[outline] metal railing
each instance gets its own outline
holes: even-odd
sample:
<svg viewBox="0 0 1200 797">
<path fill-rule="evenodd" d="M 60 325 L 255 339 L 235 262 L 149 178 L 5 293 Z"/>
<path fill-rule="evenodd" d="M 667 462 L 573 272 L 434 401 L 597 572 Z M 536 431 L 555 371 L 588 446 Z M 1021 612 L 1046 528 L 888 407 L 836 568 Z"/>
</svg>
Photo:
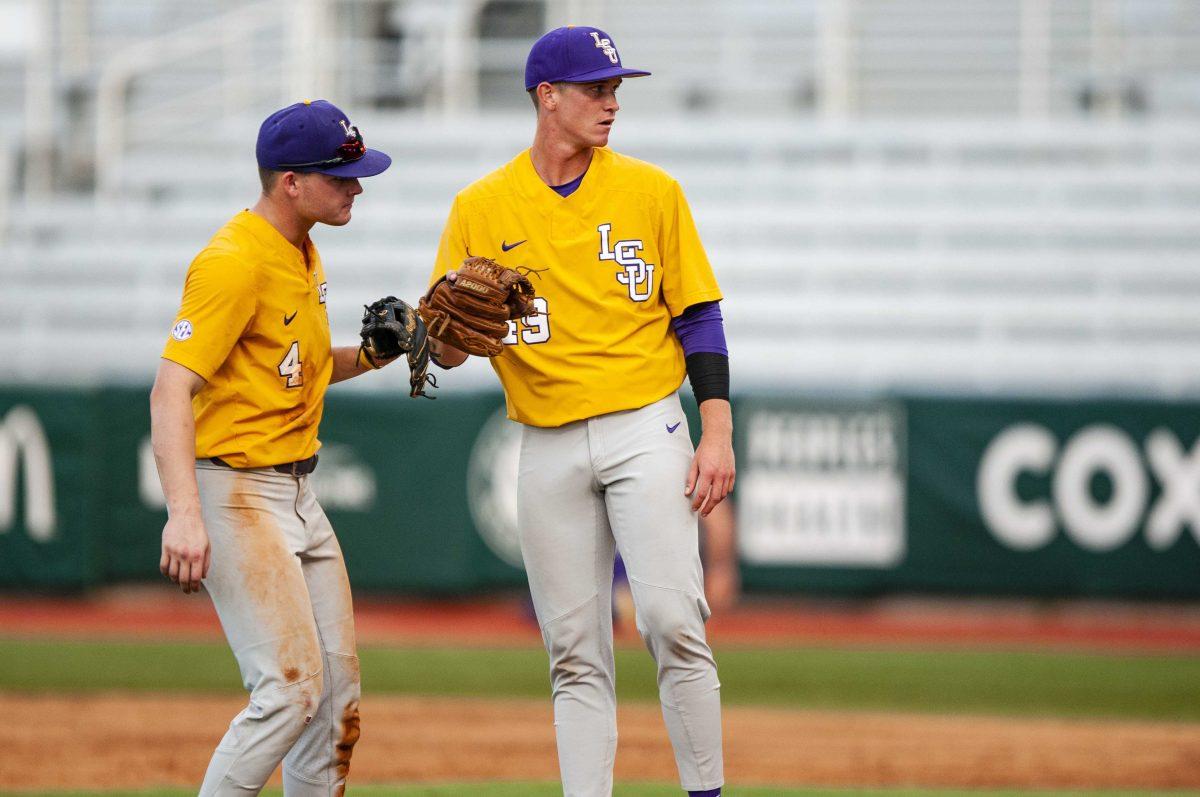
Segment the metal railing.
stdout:
<svg viewBox="0 0 1200 797">
<path fill-rule="evenodd" d="M 283 22 L 280 6 L 275 0 L 261 0 L 217 17 L 138 44 L 114 56 L 101 70 L 96 88 L 96 142 L 95 151 L 96 193 L 99 198 L 111 198 L 118 193 L 129 120 L 127 106 L 129 85 L 137 76 L 186 58 L 210 52 L 216 53 L 230 63 L 231 75 L 226 75 L 219 85 L 225 93 L 226 107 L 230 112 L 238 111 L 238 96 L 249 76 L 239 74 L 236 65 L 242 47 L 250 47 L 256 37 L 277 30 Z M 304 59 L 296 58 L 302 75 L 314 70 L 301 68 Z M 308 21 L 312 16 L 300 13 L 295 19 Z M 306 4 L 320 6 L 320 0 L 305 0 Z"/>
<path fill-rule="evenodd" d="M 651 5 L 631 0 L 543 0 L 546 25 L 569 20 L 611 22 L 642 49 L 676 64 L 648 88 L 660 110 L 728 107 L 732 113 L 782 110 L 832 120 L 862 118 L 891 109 L 924 107 L 911 101 L 940 94 L 999 103 L 1024 119 L 1041 119 L 1069 112 L 1077 90 L 1088 114 L 1111 117 L 1132 113 L 1121 93 L 1129 78 L 1171 74 L 1176 82 L 1200 81 L 1200 63 L 1186 53 L 1200 50 L 1200 7 L 1188 2 L 1155 5 L 1156 15 L 1149 22 L 1129 21 L 1129 7 L 1113 0 L 1066 5 L 1054 0 L 1000 0 L 984 6 L 999 26 L 995 32 L 965 23 L 969 10 L 948 2 L 927 5 L 911 0 L 779 0 L 778 6 L 760 1 L 742 13 L 713 0 L 669 0 Z M 262 103 L 265 91 L 281 102 L 336 93 L 362 107 L 372 105 L 373 80 L 381 72 L 368 68 L 382 33 L 363 20 L 389 15 L 403 30 L 403 46 L 388 78 L 414 92 L 405 102 L 431 115 L 449 117 L 478 113 L 483 73 L 499 68 L 497 52 L 519 69 L 504 40 L 488 39 L 479 28 L 489 4 L 482 0 L 260 0 L 238 7 L 212 2 L 213 18 L 127 45 L 124 33 L 91 29 L 87 17 L 112 0 L 33 0 L 31 39 L 25 64 L 23 178 L 29 196 L 46 195 L 54 188 L 55 146 L 63 131 L 55 112 L 67 92 L 95 91 L 94 165 L 99 196 L 117 194 L 133 129 L 155 131 L 159 120 L 178 126 L 203 121 L 214 106 L 226 117 Z M 163 94 L 177 72 L 187 84 L 186 61 L 208 55 L 203 98 L 192 116 L 183 97 L 139 109 L 133 88 L 153 79 Z M 955 63 L 956 48 L 1002 40 L 1004 52 L 988 75 L 930 68 L 930 64 Z M 263 71 L 246 67 L 266 39 L 278 44 L 275 69 Z M 693 106 L 679 97 L 695 89 L 701 71 L 717 99 Z M 785 80 L 755 79 L 766 58 L 788 72 Z M 913 29 L 894 33 L 879 26 L 889 15 L 912 22 Z M 812 96 L 797 101 L 807 80 Z M 988 83 L 972 92 L 972 80 Z M 771 38 L 765 51 L 758 40 Z M 633 25 L 642 18 L 652 27 Z"/>
<path fill-rule="evenodd" d="M 15 182 L 16 169 L 14 168 L 15 152 L 8 146 L 0 145 L 0 252 L 3 251 L 8 236 L 9 224 L 9 216 L 12 192 L 7 188 Z"/>
</svg>

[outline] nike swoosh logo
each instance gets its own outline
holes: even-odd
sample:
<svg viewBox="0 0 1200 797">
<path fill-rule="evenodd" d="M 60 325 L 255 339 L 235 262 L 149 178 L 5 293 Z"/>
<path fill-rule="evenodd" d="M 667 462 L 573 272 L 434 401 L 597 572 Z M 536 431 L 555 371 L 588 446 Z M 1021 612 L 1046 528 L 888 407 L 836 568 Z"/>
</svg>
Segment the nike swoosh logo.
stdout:
<svg viewBox="0 0 1200 797">
<path fill-rule="evenodd" d="M 507 244 L 506 241 L 502 241 L 502 249 L 505 253 L 516 247 L 526 242 L 527 238 L 510 245 Z"/>
<path fill-rule="evenodd" d="M 667 432 L 673 434 L 679 427 L 682 422 L 677 422 L 676 424 L 672 425 L 666 425 Z"/>
<path fill-rule="evenodd" d="M 294 319 L 298 313 L 298 310 L 293 312 L 290 316 L 285 315 L 284 320 L 284 324 L 285 326 L 289 325 Z"/>
</svg>

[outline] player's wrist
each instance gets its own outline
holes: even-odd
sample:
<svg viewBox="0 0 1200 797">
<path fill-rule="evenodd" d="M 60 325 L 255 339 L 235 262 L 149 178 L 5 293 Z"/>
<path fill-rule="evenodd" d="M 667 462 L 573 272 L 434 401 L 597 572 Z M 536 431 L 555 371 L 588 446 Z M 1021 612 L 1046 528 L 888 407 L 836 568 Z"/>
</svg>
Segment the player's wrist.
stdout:
<svg viewBox="0 0 1200 797">
<path fill-rule="evenodd" d="M 168 519 L 179 522 L 198 521 L 202 520 L 202 513 L 198 493 L 190 496 L 171 498 L 167 498 L 166 505 Z"/>
<path fill-rule="evenodd" d="M 712 436 L 713 439 L 723 438 L 728 440 L 732 439 L 733 428 L 731 408 L 728 399 L 713 398 L 700 402 L 699 406 L 702 426 L 702 437 Z"/>
<path fill-rule="evenodd" d="M 701 444 L 707 446 L 719 446 L 723 448 L 732 448 L 732 430 L 716 428 L 714 429 L 703 429 L 701 436 Z"/>
<path fill-rule="evenodd" d="M 360 346 L 356 353 L 355 366 L 358 371 L 362 372 L 378 370 L 381 366 L 376 363 L 368 352 L 364 348 Z"/>
</svg>

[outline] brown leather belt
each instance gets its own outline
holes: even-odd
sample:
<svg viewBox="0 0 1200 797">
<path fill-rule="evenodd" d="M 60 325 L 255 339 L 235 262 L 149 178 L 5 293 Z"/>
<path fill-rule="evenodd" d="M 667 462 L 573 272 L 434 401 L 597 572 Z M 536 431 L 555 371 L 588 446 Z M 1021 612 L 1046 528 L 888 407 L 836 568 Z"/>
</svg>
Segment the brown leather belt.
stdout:
<svg viewBox="0 0 1200 797">
<path fill-rule="evenodd" d="M 319 455 L 315 454 L 312 456 L 302 460 L 271 466 L 266 466 L 280 473 L 290 475 L 296 477 L 312 473 L 316 468 L 319 459 Z M 219 457 L 211 457 L 210 460 L 213 464 L 228 468 L 234 468 Z"/>
</svg>

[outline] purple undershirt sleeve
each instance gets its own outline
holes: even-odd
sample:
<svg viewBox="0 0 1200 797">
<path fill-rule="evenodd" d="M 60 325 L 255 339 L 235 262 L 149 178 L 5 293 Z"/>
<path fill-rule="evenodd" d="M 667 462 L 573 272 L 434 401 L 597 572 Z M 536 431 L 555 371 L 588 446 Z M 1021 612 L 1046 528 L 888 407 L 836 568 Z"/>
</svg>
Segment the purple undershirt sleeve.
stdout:
<svg viewBox="0 0 1200 797">
<path fill-rule="evenodd" d="M 698 353 L 714 353 L 728 357 L 728 353 L 723 326 L 723 319 L 718 301 L 709 301 L 690 306 L 679 316 L 672 319 L 672 327 L 683 347 L 686 356 Z"/>
</svg>

